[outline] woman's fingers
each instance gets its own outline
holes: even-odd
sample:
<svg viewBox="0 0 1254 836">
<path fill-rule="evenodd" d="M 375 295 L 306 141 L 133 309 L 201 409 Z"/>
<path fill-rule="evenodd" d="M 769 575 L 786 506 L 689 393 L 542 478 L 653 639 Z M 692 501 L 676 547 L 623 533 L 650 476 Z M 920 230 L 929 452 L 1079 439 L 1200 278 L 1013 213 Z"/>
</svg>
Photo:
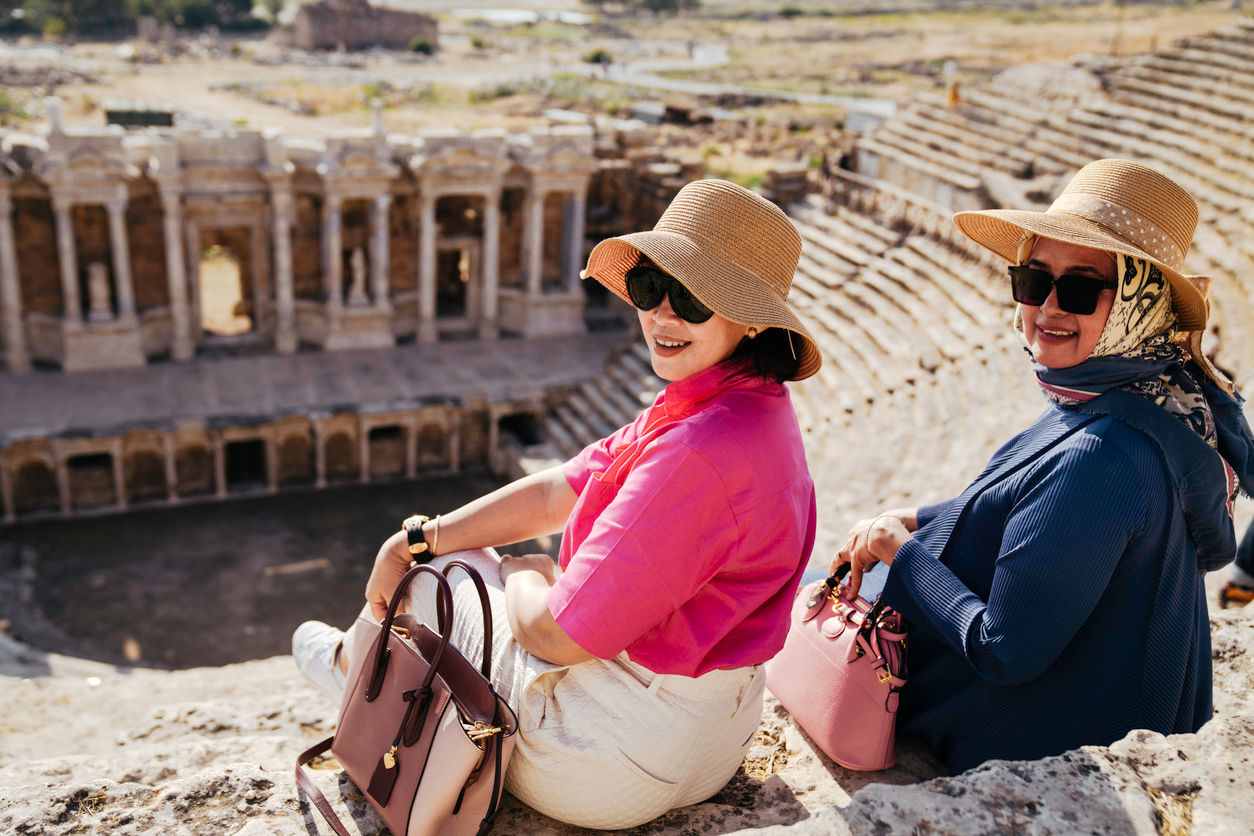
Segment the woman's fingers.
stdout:
<svg viewBox="0 0 1254 836">
<path fill-rule="evenodd" d="M 391 537 L 383 543 L 378 552 L 365 589 L 365 597 L 376 620 L 381 620 L 385 615 L 392 596 L 409 568 L 410 558 L 407 547 L 407 536 L 403 530 Z M 404 610 L 403 605 L 397 608 L 399 612 Z"/>
<path fill-rule="evenodd" d="M 834 573 L 839 566 L 851 562 L 857 552 L 860 542 L 865 543 L 865 533 L 872 519 L 863 519 L 855 523 L 849 531 L 841 547 L 833 558 L 829 565 L 829 574 Z"/>
</svg>

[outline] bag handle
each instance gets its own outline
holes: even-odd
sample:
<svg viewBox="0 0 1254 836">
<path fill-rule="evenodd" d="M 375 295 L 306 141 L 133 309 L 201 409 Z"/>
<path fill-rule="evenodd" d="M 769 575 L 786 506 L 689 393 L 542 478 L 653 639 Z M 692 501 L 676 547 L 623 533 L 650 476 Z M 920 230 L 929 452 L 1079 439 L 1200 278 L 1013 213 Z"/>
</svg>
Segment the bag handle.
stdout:
<svg viewBox="0 0 1254 836">
<path fill-rule="evenodd" d="M 364 695 L 366 702 L 372 702 L 381 692 L 390 653 L 387 644 L 397 610 L 410 584 L 419 574 L 430 573 L 437 581 L 438 606 L 443 606 L 448 613 L 453 611 L 451 590 L 447 580 L 439 571 L 426 564 L 420 564 L 411 568 L 402 579 L 394 592 L 373 648 L 368 666 L 372 673 Z M 450 641 L 450 631 L 440 627 L 440 642 L 431 660 L 422 688 L 429 689 L 434 678 L 443 654 Z"/>
<path fill-rule="evenodd" d="M 459 559 L 450 561 L 443 570 L 444 577 L 448 578 L 454 569 L 460 567 L 467 573 L 474 584 L 479 598 L 483 621 L 483 650 L 480 670 L 484 678 L 490 681 L 491 650 L 493 646 L 492 613 L 486 585 L 480 573 L 468 563 Z M 443 604 L 443 599 L 437 599 L 437 622 L 441 635 L 452 628 L 451 617 L 446 629 L 446 614 Z"/>
</svg>

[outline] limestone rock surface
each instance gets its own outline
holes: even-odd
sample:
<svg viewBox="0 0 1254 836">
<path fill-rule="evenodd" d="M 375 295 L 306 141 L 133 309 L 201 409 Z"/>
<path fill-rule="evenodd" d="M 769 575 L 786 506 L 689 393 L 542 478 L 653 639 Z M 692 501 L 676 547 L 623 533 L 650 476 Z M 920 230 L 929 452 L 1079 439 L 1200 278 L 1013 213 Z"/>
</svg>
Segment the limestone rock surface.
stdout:
<svg viewBox="0 0 1254 836">
<path fill-rule="evenodd" d="M 288 656 L 222 667 L 167 671 L 114 666 L 40 653 L 0 635 L 0 834 L 172 834 L 184 836 L 330 833 L 318 814 L 298 797 L 292 772 L 296 754 L 332 730 L 334 707 L 300 681 Z M 1085 834 L 1244 834 L 1254 830 L 1254 615 L 1254 610 L 1221 612 L 1213 620 L 1217 716 L 1197 734 L 1166 736 L 1140 730 L 1109 747 L 1088 747 L 1036 762 L 995 762 L 949 778 L 914 740 L 900 741 L 898 766 L 880 773 L 854 773 L 833 764 L 794 725 L 776 701 L 768 699 L 757 738 L 742 771 L 718 795 L 630 831 L 639 834 Z M 314 771 L 315 779 L 352 830 L 374 836 L 382 823 L 332 760 Z M 582 831 L 548 819 L 508 797 L 495 831 L 504 834 L 574 834 Z"/>
</svg>

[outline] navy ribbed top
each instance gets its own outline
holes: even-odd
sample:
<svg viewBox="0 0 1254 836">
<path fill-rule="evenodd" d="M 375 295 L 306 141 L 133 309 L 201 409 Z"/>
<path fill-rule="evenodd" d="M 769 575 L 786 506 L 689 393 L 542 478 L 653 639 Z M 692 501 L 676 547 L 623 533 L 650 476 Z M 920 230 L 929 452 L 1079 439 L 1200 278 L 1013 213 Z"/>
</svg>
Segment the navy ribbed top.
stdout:
<svg viewBox="0 0 1254 836">
<path fill-rule="evenodd" d="M 900 701 L 899 732 L 922 737 L 955 773 L 993 758 L 1036 759 L 1087 744 L 1109 744 L 1136 728 L 1168 733 L 1196 731 L 1211 715 L 1210 637 L 1202 574 L 1180 500 L 1159 445 L 1146 434 L 1111 416 L 1085 416 L 1081 427 L 1076 412 L 1054 406 L 995 455 L 986 475 L 1026 448 L 1037 449 L 993 484 L 948 502 L 919 509 L 920 529 L 896 554 L 883 591 L 884 600 L 908 617 L 910 678 Z M 1062 437 L 1040 452 L 1042 436 Z"/>
</svg>

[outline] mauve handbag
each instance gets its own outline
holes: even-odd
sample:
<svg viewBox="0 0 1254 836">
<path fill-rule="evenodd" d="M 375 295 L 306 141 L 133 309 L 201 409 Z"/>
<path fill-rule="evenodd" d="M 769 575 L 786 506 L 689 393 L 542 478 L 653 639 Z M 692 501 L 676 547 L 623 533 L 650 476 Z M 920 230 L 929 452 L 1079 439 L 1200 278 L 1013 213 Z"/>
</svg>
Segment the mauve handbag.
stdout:
<svg viewBox="0 0 1254 836">
<path fill-rule="evenodd" d="M 484 581 L 470 565 L 454 559 L 441 573 L 428 565 L 413 566 L 397 586 L 382 624 L 360 617 L 349 652 L 348 684 L 336 733 L 298 756 L 297 782 L 340 836 L 349 834 L 302 767 L 328 749 L 396 836 L 466 836 L 488 832 L 499 808 L 504 772 L 513 746 L 518 720 L 490 683 L 491 613 Z M 484 648 L 481 666 L 477 668 L 449 643 L 453 610 L 451 589 L 445 575 L 460 567 L 472 577 L 479 596 L 484 626 Z M 412 580 L 422 573 L 432 574 L 437 582 L 439 632 L 432 631 L 411 614 L 396 614 Z"/>
<path fill-rule="evenodd" d="M 878 600 L 873 604 L 850 594 L 841 581 L 848 572 L 848 563 L 825 580 L 816 581 L 799 590 L 792 610 L 790 627 L 783 649 L 766 665 L 767 686 L 802 729 L 839 765 L 853 770 L 880 770 L 894 765 L 895 722 L 900 690 L 906 681 L 906 631 L 901 615 Z"/>
</svg>

